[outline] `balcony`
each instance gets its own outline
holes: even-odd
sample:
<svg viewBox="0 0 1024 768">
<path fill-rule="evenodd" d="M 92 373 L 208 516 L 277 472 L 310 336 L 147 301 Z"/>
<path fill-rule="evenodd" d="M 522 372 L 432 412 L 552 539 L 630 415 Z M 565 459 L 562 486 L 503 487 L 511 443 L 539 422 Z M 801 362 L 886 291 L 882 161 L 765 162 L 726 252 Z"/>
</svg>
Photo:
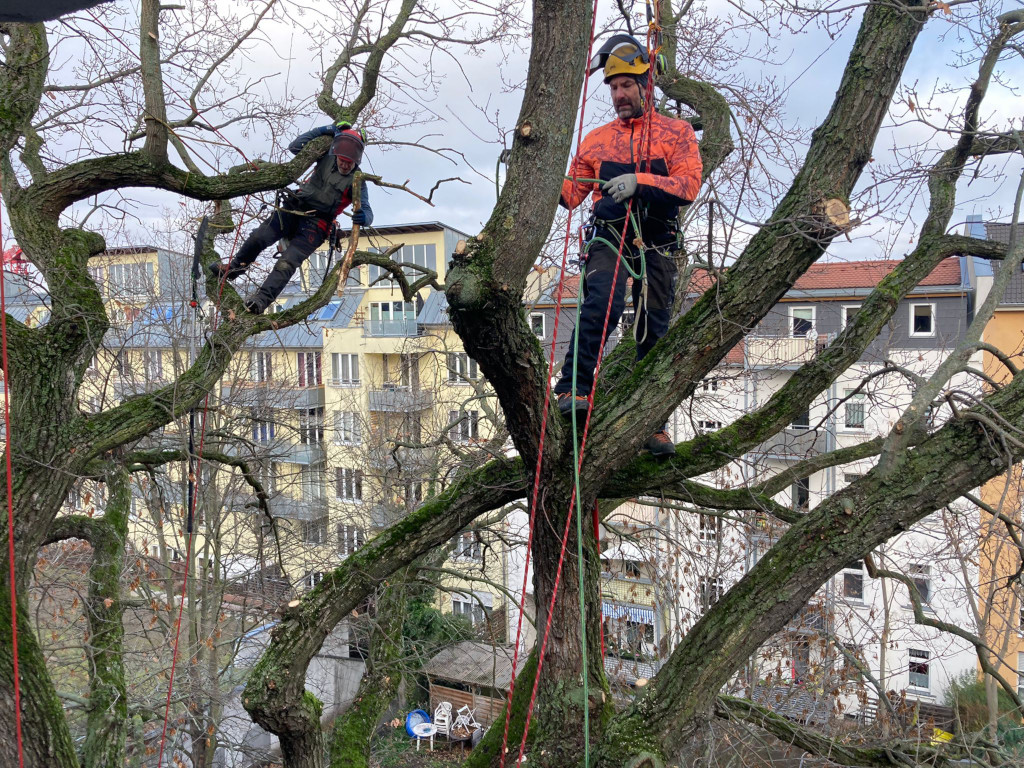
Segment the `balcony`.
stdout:
<svg viewBox="0 0 1024 768">
<path fill-rule="evenodd" d="M 325 462 L 325 452 L 322 444 L 311 444 L 293 443 L 282 447 L 282 455 L 280 460 L 286 462 L 305 465 L 319 464 Z"/>
<path fill-rule="evenodd" d="M 320 519 L 328 514 L 328 507 L 325 499 L 297 499 L 285 496 L 280 496 L 271 500 L 269 504 L 272 515 L 276 518 L 282 518 L 300 521 L 310 521 Z"/>
<path fill-rule="evenodd" d="M 405 387 L 394 387 L 369 391 L 369 407 L 370 411 L 404 413 L 426 410 L 432 407 L 433 397 L 431 391 L 421 390 L 415 390 Z"/>
<path fill-rule="evenodd" d="M 749 335 L 745 340 L 745 353 L 747 364 L 750 368 L 768 368 L 791 369 L 813 360 L 817 353 L 831 340 L 823 336 L 813 337 L 793 337 Z"/>
<path fill-rule="evenodd" d="M 824 452 L 827 434 L 824 430 L 799 429 L 787 428 L 770 438 L 755 449 L 752 453 L 761 454 L 768 458 L 786 461 L 799 461 Z"/>
<path fill-rule="evenodd" d="M 435 457 L 434 450 L 426 448 L 396 447 L 392 445 L 375 445 L 367 451 L 366 459 L 369 466 L 379 470 L 388 470 L 400 467 L 407 471 L 417 472 L 432 466 Z"/>
<path fill-rule="evenodd" d="M 363 334 L 367 337 L 418 337 L 422 332 L 416 320 L 412 319 L 382 320 L 375 320 L 371 319 L 364 321 Z"/>
<path fill-rule="evenodd" d="M 230 385 L 223 385 L 222 390 L 222 398 L 241 406 L 272 406 L 276 408 L 311 408 L 325 406 L 324 386 L 302 387 L 293 382 L 271 381 L 265 382 L 237 381 Z"/>
</svg>

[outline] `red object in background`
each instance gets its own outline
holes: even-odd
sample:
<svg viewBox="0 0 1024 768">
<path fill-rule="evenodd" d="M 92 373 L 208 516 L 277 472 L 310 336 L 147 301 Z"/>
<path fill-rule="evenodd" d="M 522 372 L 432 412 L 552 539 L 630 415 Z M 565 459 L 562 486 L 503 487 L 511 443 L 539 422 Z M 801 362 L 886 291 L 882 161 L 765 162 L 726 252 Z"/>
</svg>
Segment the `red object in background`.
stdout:
<svg viewBox="0 0 1024 768">
<path fill-rule="evenodd" d="M 12 246 L 3 252 L 2 261 L 2 268 L 8 272 L 24 276 L 28 276 L 28 268 L 29 264 L 28 260 L 24 258 L 22 249 L 16 246 Z"/>
</svg>

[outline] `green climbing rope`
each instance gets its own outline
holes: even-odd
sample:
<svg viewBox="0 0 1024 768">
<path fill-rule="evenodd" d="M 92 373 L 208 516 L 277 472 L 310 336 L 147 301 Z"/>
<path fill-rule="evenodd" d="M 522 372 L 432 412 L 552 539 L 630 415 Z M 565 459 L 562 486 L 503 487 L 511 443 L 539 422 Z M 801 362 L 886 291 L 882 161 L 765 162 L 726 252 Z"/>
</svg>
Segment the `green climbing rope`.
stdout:
<svg viewBox="0 0 1024 768">
<path fill-rule="evenodd" d="M 583 549 L 583 531 L 581 507 L 581 493 L 578 422 L 575 404 L 577 393 L 577 375 L 580 317 L 586 278 L 585 264 L 581 272 L 580 288 L 577 296 L 575 329 L 573 345 L 573 366 L 571 395 L 573 406 L 571 413 L 573 440 L 574 487 L 577 507 L 576 521 L 578 577 L 578 590 L 582 651 L 583 712 L 584 721 L 584 768 L 589 768 L 589 674 L 585 592 L 584 587 L 585 579 Z M 635 280 L 644 280 L 646 276 L 646 264 L 645 251 L 641 248 L 639 271 L 634 272 L 621 248 L 605 238 L 595 236 L 585 245 L 584 254 L 594 245 L 600 242 L 617 251 L 621 264 Z M 639 223 L 631 209 L 628 214 L 636 232 L 640 232 Z M 609 302 L 613 301 L 615 286 L 613 281 Z"/>
</svg>

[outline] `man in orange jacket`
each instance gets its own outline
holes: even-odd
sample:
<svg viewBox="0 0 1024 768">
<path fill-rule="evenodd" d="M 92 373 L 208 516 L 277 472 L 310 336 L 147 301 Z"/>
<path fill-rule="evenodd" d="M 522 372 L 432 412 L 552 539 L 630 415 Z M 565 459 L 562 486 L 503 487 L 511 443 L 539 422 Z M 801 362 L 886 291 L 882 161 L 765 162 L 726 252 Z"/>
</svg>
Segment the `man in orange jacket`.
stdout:
<svg viewBox="0 0 1024 768">
<path fill-rule="evenodd" d="M 602 68 L 617 119 L 590 132 L 583 140 L 561 190 L 561 204 L 572 210 L 594 194 L 594 234 L 587 246 L 581 292 L 583 302 L 574 334 L 578 335 L 578 350 L 571 341 L 556 389 L 560 413 L 569 417 L 574 409 L 585 414 L 601 346 L 601 334 L 611 295 L 608 329 L 615 328 L 624 310 L 628 263 L 635 274 L 640 272 L 642 251 L 646 274 L 633 282 L 632 295 L 636 318 L 637 359 L 641 359 L 668 330 L 677 271 L 671 255 L 677 248 L 676 220 L 680 206 L 690 204 L 698 194 L 702 176 L 702 164 L 694 131 L 688 122 L 663 116 L 644 101 L 651 70 L 647 49 L 629 35 L 615 35 L 602 48 L 591 63 L 591 74 Z M 647 440 L 645 448 L 657 456 L 673 455 L 676 449 L 664 427 Z M 623 259 L 612 285 L 620 247 Z"/>
</svg>

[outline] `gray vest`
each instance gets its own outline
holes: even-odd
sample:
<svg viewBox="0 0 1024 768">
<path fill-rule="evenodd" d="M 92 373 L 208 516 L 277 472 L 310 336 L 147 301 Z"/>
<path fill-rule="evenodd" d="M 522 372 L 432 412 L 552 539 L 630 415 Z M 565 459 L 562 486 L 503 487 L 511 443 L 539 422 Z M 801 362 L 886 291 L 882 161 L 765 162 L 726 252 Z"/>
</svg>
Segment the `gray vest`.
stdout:
<svg viewBox="0 0 1024 768">
<path fill-rule="evenodd" d="M 301 184 L 296 194 L 302 206 L 314 210 L 323 217 L 333 218 L 346 190 L 350 188 L 355 171 L 345 176 L 338 170 L 335 157 L 328 152 L 317 163 L 311 176 L 306 182 Z"/>
</svg>

